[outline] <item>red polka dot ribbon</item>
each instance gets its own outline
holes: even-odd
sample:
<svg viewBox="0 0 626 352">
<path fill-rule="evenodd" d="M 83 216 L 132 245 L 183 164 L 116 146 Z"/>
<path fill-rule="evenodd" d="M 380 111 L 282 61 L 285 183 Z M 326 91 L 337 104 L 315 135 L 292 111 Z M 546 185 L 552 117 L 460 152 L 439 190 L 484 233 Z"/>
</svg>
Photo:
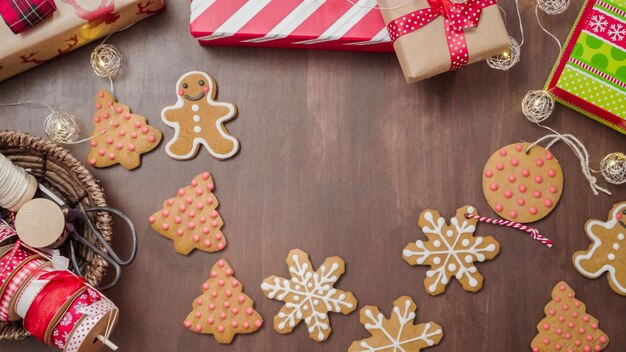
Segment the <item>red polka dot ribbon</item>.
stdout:
<svg viewBox="0 0 626 352">
<path fill-rule="evenodd" d="M 58 322 L 52 333 L 52 344 L 62 350 L 65 350 L 67 343 L 71 337 L 75 328 L 86 315 L 82 311 L 83 309 L 104 299 L 100 293 L 89 286 L 82 294 L 78 296 L 70 306 L 67 311 Z"/>
<path fill-rule="evenodd" d="M 429 7 L 409 13 L 391 21 L 387 26 L 388 31 L 392 42 L 405 35 L 423 28 L 440 15 L 444 17 L 444 28 L 446 35 L 451 61 L 451 66 L 450 70 L 455 70 L 466 65 L 469 60 L 469 54 L 465 37 L 464 30 L 470 28 L 477 26 L 483 9 L 496 4 L 496 0 L 467 0 L 461 3 L 455 2 L 448 0 L 428 0 Z"/>
</svg>

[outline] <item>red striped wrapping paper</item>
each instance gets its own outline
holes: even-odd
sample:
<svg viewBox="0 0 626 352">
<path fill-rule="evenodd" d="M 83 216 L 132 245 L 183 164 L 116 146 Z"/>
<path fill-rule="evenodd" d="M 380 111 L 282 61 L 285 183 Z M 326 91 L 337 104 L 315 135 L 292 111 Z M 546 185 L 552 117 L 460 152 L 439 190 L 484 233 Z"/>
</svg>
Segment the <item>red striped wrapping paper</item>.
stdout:
<svg viewBox="0 0 626 352">
<path fill-rule="evenodd" d="M 386 27 L 375 0 L 193 0 L 191 4 L 191 14 L 190 27 L 192 35 L 203 45 L 224 45 L 297 48 L 304 49 L 318 49 L 383 52 L 394 52 Z"/>
</svg>

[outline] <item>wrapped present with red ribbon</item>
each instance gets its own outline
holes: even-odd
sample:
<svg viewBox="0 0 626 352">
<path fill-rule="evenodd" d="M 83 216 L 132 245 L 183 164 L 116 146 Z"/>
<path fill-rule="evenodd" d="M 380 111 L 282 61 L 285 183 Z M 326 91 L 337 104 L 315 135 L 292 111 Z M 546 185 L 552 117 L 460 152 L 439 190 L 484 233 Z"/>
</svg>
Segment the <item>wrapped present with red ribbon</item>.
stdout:
<svg viewBox="0 0 626 352">
<path fill-rule="evenodd" d="M 468 64 L 487 59 L 508 49 L 510 42 L 505 26 L 495 0 L 460 0 L 456 1 L 446 0 L 377 0 L 406 79 L 408 83 L 416 82 L 447 71 L 458 69 Z"/>
</svg>

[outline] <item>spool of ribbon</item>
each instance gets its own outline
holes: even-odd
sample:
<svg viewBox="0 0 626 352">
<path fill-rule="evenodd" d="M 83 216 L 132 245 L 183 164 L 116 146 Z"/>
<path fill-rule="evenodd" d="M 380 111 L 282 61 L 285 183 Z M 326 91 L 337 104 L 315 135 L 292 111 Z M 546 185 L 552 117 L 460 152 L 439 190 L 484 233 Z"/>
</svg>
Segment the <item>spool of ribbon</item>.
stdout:
<svg viewBox="0 0 626 352">
<path fill-rule="evenodd" d="M 33 198 L 37 190 L 37 182 L 33 176 L 29 174 L 22 168 L 14 164 L 7 158 L 4 155 L 0 154 L 0 207 L 7 209 L 16 211 L 25 203 Z"/>
<path fill-rule="evenodd" d="M 68 306 L 73 297 L 86 283 L 84 279 L 75 275 L 68 271 L 51 271 L 43 274 L 38 278 L 41 280 L 47 280 L 48 282 L 35 298 L 28 309 L 23 319 L 24 328 L 40 341 L 49 344 L 47 333 L 50 326 L 56 322 L 54 318 L 62 313 L 61 311 Z"/>
<path fill-rule="evenodd" d="M 469 53 L 465 37 L 464 30 L 470 28 L 477 26 L 483 9 L 496 4 L 496 0 L 469 0 L 462 2 L 453 2 L 449 0 L 428 0 L 429 7 L 404 15 L 390 22 L 387 27 L 392 42 L 403 36 L 418 30 L 429 24 L 440 15 L 444 18 L 444 28 L 450 54 L 451 64 L 450 70 L 456 70 L 468 64 L 469 60 Z"/>
<path fill-rule="evenodd" d="M 18 34 L 34 26 L 56 10 L 56 6 L 53 0 L 15 0 L 11 1 L 0 1 L 0 15 L 12 31 L 13 33 Z"/>
<path fill-rule="evenodd" d="M 60 207 L 50 200 L 41 198 L 37 198 L 29 201 L 23 205 L 17 213 L 15 219 L 15 228 L 20 240 L 31 247 L 40 248 L 57 248 L 68 238 L 68 233 L 65 229 L 65 217 Z"/>
<path fill-rule="evenodd" d="M 38 256 L 31 256 L 27 262 L 19 269 L 15 273 L 9 280 L 0 300 L 0 322 L 7 323 L 19 320 L 19 316 L 17 316 L 14 309 L 14 305 L 17 293 L 20 289 L 33 274 L 47 262 Z"/>
</svg>

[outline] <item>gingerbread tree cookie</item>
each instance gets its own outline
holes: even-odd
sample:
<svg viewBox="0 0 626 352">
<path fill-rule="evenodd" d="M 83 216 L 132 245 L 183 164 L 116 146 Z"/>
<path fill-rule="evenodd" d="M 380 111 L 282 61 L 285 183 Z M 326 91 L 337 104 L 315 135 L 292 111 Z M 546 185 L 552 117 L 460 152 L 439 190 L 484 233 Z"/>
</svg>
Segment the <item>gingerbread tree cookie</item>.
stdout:
<svg viewBox="0 0 626 352">
<path fill-rule="evenodd" d="M 538 144 L 531 147 L 529 143 L 516 143 L 501 148 L 491 156 L 484 167 L 483 178 L 483 192 L 490 207 L 502 217 L 508 220 L 524 223 L 536 221 L 548 215 L 554 208 L 560 199 L 563 189 L 563 173 L 559 163 L 552 153 Z"/>
<path fill-rule="evenodd" d="M 304 319 L 308 327 L 309 335 L 313 340 L 320 342 L 324 341 L 329 337 L 331 330 L 328 312 L 340 312 L 347 315 L 357 308 L 357 301 L 352 293 L 335 289 L 334 286 L 340 277 L 345 271 L 345 262 L 339 257 L 333 257 L 327 258 L 317 271 L 313 271 L 313 267 L 309 259 L 308 254 L 297 248 L 289 252 L 286 262 L 292 279 L 271 276 L 265 279 L 261 286 L 263 292 L 268 298 L 282 301 L 286 304 L 274 318 L 274 327 L 276 331 L 282 334 L 290 333 L 299 322 Z"/>
<path fill-rule="evenodd" d="M 599 329 L 598 319 L 586 313 L 586 305 L 575 298 L 575 292 L 564 282 L 559 282 L 552 291 L 552 299 L 544 308 L 546 316 L 537 326 L 538 334 L 531 343 L 532 352 L 562 351 L 581 352 L 601 351 L 606 347 L 609 341 L 605 333 Z"/>
<path fill-rule="evenodd" d="M 214 80 L 207 73 L 196 71 L 185 73 L 178 81 L 176 90 L 178 97 L 177 104 L 163 108 L 161 115 L 162 121 L 175 130 L 173 139 L 166 144 L 166 153 L 174 159 L 185 160 L 193 158 L 197 153 L 201 144 L 214 156 L 219 159 L 227 159 L 236 154 L 239 148 L 239 141 L 230 134 L 224 125 L 228 121 L 234 119 L 237 112 L 235 105 L 228 103 L 215 101 L 217 91 L 217 87 Z"/>
<path fill-rule="evenodd" d="M 195 299 L 192 310 L 184 321 L 184 326 L 197 333 L 212 334 L 219 343 L 228 344 L 232 342 L 235 334 L 247 334 L 257 331 L 263 324 L 263 320 L 259 313 L 254 309 L 254 303 L 251 298 L 243 293 L 243 286 L 234 276 L 233 268 L 224 260 L 220 258 L 211 270 L 210 277 L 202 286 L 203 294 Z"/>
<path fill-rule="evenodd" d="M 360 310 L 360 321 L 371 334 L 371 337 L 361 340 L 353 342 L 347 352 L 386 352 L 407 351 L 418 352 L 427 347 L 433 346 L 439 343 L 443 336 L 443 332 L 441 326 L 433 322 L 414 325 L 413 323 L 416 316 L 415 312 L 417 307 L 412 298 L 406 296 L 402 296 L 394 301 L 392 312 L 390 318 L 386 318 L 376 306 L 366 306 Z"/>
<path fill-rule="evenodd" d="M 614 206 L 610 212 L 608 220 L 604 222 L 600 220 L 590 220 L 586 223 L 585 228 L 586 234 L 593 242 L 586 251 L 581 251 L 574 253 L 573 258 L 574 268 L 586 277 L 595 279 L 607 272 L 607 279 L 612 290 L 621 295 L 626 296 L 626 202 L 622 202 Z"/>
<path fill-rule="evenodd" d="M 224 221 L 216 210 L 219 204 L 213 192 L 214 188 L 214 182 L 209 172 L 205 172 L 193 179 L 190 185 L 179 189 L 175 198 L 170 198 L 164 202 L 162 210 L 157 212 L 150 216 L 149 221 L 153 229 L 163 236 L 172 240 L 176 251 L 185 255 L 189 254 L 194 248 L 207 252 L 221 251 L 226 245 L 226 240 L 221 230 Z"/>
<path fill-rule="evenodd" d="M 444 292 L 452 276 L 456 277 L 462 285 L 464 290 L 474 292 L 481 290 L 483 283 L 483 277 L 477 270 L 474 263 L 494 259 L 500 251 L 500 244 L 492 237 L 473 237 L 477 219 L 466 219 L 464 214 L 476 214 L 476 210 L 469 205 L 458 209 L 454 218 L 450 220 L 451 226 L 446 225 L 445 219 L 436 211 L 428 209 L 421 213 L 419 223 L 428 240 L 424 241 L 420 240 L 408 244 L 403 251 L 403 259 L 412 265 L 428 265 L 432 268 L 427 272 L 424 286 L 427 293 L 434 296 Z"/>
<path fill-rule="evenodd" d="M 157 147 L 162 137 L 161 131 L 149 125 L 145 117 L 131 113 L 129 107 L 116 101 L 115 97 L 109 92 L 105 90 L 100 90 L 96 99 L 96 110 L 93 120 L 95 126 L 90 139 L 91 149 L 88 156 L 88 163 L 95 167 L 102 168 L 114 165 L 119 163 L 128 170 L 136 168 L 141 164 L 141 155 L 150 151 Z"/>
</svg>

